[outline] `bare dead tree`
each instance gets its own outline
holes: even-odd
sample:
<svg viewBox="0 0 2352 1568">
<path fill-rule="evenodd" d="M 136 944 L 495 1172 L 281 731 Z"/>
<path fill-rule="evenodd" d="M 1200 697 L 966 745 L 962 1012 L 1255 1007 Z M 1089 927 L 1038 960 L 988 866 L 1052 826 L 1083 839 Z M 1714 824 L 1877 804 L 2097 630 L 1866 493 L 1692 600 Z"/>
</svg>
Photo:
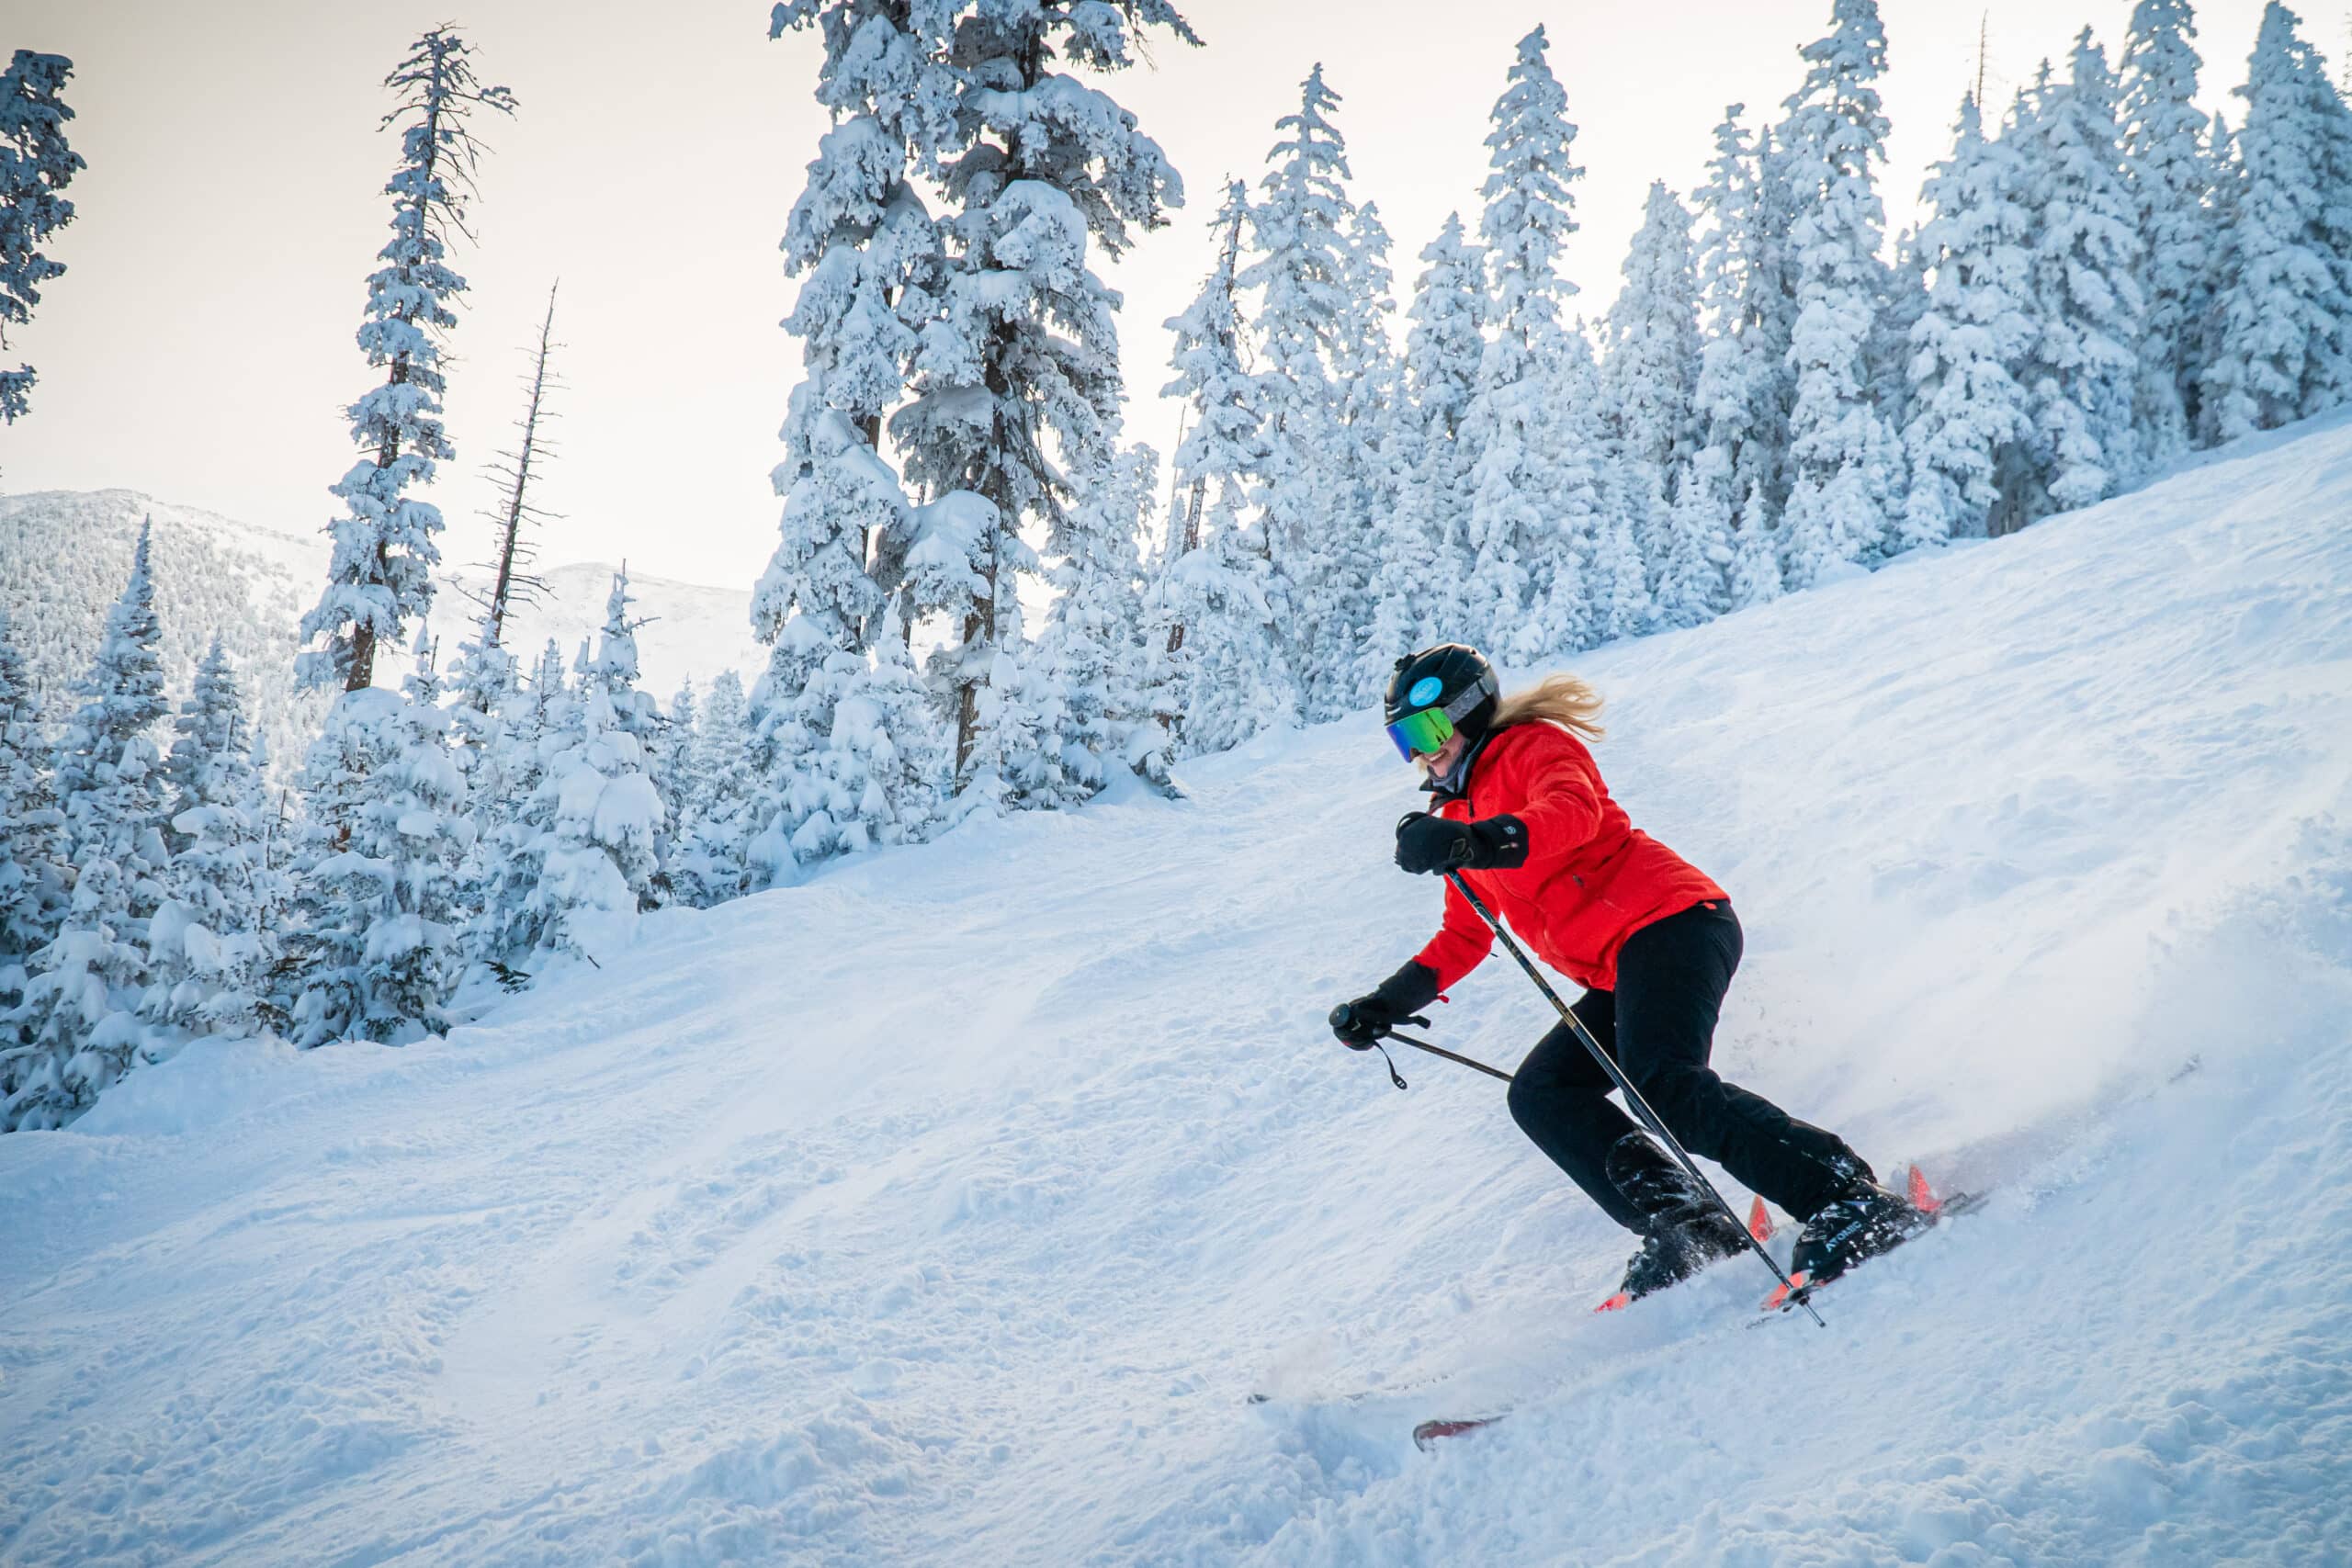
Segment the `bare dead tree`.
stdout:
<svg viewBox="0 0 2352 1568">
<path fill-rule="evenodd" d="M 499 505 L 482 513 L 494 525 L 493 560 L 481 564 L 493 572 L 493 584 L 487 596 L 478 599 L 486 612 L 485 640 L 489 646 L 501 646 L 504 618 L 512 605 L 536 604 L 547 585 L 526 570 L 537 553 L 525 529 L 559 517 L 532 504 L 527 496 L 536 467 L 555 450 L 554 443 L 541 432 L 542 422 L 560 417 L 548 406 L 548 394 L 564 384 L 550 366 L 551 351 L 561 346 L 552 339 L 552 324 L 559 281 L 550 287 L 547 308 L 531 357 L 531 368 L 522 381 L 527 394 L 526 412 L 514 425 L 522 434 L 517 449 L 500 452 L 485 471 L 500 481 L 503 494 Z"/>
</svg>

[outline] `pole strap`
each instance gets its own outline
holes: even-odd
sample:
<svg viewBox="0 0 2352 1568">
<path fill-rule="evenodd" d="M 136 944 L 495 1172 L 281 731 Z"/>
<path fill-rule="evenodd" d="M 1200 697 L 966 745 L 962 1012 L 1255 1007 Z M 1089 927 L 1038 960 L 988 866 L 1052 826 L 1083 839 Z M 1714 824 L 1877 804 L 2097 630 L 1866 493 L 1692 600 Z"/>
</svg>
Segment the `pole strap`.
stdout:
<svg viewBox="0 0 2352 1568">
<path fill-rule="evenodd" d="M 1416 1038 L 1391 1032 L 1386 1038 L 1467 1067 L 1507 1083 L 1514 1082 L 1513 1075 Z M 1392 1064 L 1391 1076 L 1396 1077 Z M 1400 1077 L 1398 1087 L 1405 1087 Z"/>
</svg>

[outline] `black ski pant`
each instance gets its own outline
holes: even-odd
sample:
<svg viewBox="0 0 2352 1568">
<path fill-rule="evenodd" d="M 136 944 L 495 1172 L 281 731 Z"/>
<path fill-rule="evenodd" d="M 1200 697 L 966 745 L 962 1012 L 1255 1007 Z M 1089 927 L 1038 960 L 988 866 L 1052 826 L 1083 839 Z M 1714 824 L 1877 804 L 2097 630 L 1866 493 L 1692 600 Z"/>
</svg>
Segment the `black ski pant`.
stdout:
<svg viewBox="0 0 2352 1568">
<path fill-rule="evenodd" d="M 1742 953 L 1741 926 L 1726 902 L 1703 903 L 1643 928 L 1627 940 L 1619 957 L 1616 989 L 1586 991 L 1572 1010 L 1690 1154 L 1716 1161 L 1738 1181 L 1803 1221 L 1871 1172 L 1842 1139 L 1791 1117 L 1767 1100 L 1722 1079 L 1708 1065 L 1720 1005 Z M 1510 1112 L 1521 1129 L 1611 1216 L 1638 1234 L 1644 1217 L 1603 1171 L 1611 1149 L 1638 1123 L 1611 1098 L 1614 1085 L 1564 1021 L 1544 1036 L 1520 1066 L 1508 1096 Z M 1651 1144 L 1642 1161 L 1671 1166 L 1671 1156 Z"/>
</svg>

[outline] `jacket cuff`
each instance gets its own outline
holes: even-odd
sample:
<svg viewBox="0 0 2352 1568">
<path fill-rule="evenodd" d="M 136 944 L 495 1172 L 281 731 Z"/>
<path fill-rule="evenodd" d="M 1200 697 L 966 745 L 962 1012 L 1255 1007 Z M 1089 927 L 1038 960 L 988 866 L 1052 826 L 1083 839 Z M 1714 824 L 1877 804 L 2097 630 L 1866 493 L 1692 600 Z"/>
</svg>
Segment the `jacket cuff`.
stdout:
<svg viewBox="0 0 2352 1568">
<path fill-rule="evenodd" d="M 1529 855 L 1529 836 L 1525 824 L 1516 816 L 1502 815 L 1472 822 L 1468 827 L 1477 845 L 1477 852 L 1472 863 L 1477 869 L 1515 869 L 1524 864 Z"/>
<path fill-rule="evenodd" d="M 1432 1003 L 1441 994 L 1436 972 L 1417 959 L 1408 961 L 1378 987 L 1374 994 L 1389 1006 L 1399 1018 L 1419 1012 Z"/>
</svg>

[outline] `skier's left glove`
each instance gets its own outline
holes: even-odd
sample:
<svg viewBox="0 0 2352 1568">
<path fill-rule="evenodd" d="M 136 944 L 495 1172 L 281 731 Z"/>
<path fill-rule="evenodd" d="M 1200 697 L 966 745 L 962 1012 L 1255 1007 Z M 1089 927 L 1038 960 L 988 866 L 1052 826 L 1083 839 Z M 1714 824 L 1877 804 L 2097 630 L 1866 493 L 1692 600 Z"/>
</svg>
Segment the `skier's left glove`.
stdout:
<svg viewBox="0 0 2352 1568">
<path fill-rule="evenodd" d="M 1437 998 L 1439 991 L 1436 972 L 1417 961 L 1409 961 L 1372 993 L 1333 1008 L 1329 1021 L 1336 1037 L 1354 1050 L 1366 1050 Z"/>
<path fill-rule="evenodd" d="M 1509 814 L 1465 823 L 1416 811 L 1402 818 L 1396 828 L 1396 864 L 1412 874 L 1443 873 L 1462 869 L 1512 869 L 1523 863 L 1528 852 L 1528 835 L 1522 821 Z"/>
</svg>

